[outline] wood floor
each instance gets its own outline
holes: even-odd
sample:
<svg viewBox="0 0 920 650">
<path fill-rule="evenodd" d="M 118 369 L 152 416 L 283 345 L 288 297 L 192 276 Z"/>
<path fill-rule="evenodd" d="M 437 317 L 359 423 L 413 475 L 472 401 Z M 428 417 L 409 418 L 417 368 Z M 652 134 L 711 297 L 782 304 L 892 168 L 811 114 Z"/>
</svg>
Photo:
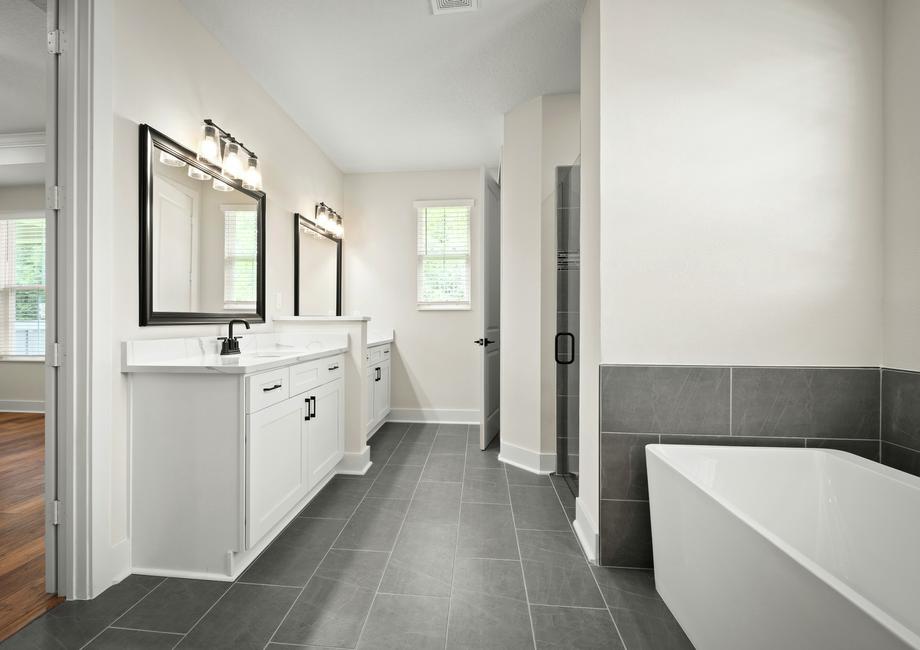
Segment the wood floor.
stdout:
<svg viewBox="0 0 920 650">
<path fill-rule="evenodd" d="M 44 570 L 44 416 L 40 414 L 12 413 L 0 413 L 0 642 L 38 616 L 64 600 L 45 593 Z"/>
</svg>

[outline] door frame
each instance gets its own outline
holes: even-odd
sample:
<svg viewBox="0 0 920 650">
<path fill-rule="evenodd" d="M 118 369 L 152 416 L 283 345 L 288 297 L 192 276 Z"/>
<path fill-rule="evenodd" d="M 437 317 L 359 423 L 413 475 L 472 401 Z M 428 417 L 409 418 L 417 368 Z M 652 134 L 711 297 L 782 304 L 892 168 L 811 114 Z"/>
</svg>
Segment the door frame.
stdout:
<svg viewBox="0 0 920 650">
<path fill-rule="evenodd" d="M 92 412 L 91 355 L 93 337 L 92 298 L 93 243 L 94 79 L 94 24 L 97 0 L 47 0 L 48 31 L 59 30 L 59 53 L 49 55 L 54 76 L 49 79 L 47 140 L 48 224 L 50 233 L 46 263 L 46 462 L 46 532 L 50 527 L 51 546 L 46 551 L 46 589 L 69 599 L 82 599 L 92 596 L 91 450 Z"/>
</svg>

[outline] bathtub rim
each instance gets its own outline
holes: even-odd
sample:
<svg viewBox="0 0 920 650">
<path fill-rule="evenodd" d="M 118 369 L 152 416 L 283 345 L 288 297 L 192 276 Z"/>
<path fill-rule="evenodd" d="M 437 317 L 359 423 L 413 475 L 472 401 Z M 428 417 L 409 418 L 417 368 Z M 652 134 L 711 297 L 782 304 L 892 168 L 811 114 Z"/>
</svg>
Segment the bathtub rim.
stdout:
<svg viewBox="0 0 920 650">
<path fill-rule="evenodd" d="M 819 455 L 835 457 L 916 490 L 920 490 L 920 478 L 869 460 L 851 453 L 833 449 L 766 447 L 739 445 L 685 445 L 655 443 L 646 445 L 646 463 L 654 456 L 668 470 L 675 473 L 690 484 L 694 489 L 714 502 L 816 577 L 824 582 L 904 642 L 915 648 L 920 648 L 920 635 L 912 630 L 827 570 L 735 506 L 702 486 L 668 459 L 667 450 L 702 451 L 708 449 L 717 449 L 721 451 L 755 450 L 763 452 L 771 452 Z M 654 506 L 650 495 L 649 505 L 651 510 Z"/>
</svg>

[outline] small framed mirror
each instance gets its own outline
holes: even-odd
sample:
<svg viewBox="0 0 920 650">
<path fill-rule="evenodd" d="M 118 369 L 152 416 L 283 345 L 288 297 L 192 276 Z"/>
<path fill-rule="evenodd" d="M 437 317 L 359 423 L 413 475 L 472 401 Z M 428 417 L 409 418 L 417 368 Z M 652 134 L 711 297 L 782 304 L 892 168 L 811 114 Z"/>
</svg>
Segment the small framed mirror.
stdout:
<svg viewBox="0 0 920 650">
<path fill-rule="evenodd" d="M 195 153 L 147 125 L 140 125 L 140 256 L 139 260 L 140 326 L 225 323 L 234 318 L 257 323 L 265 321 L 265 194 L 260 191 L 245 189 L 240 181 L 224 175 L 220 169 L 199 160 Z"/>
<path fill-rule="evenodd" d="M 295 270 L 294 286 L 295 294 L 295 316 L 342 316 L 342 240 L 316 226 L 301 214 L 294 214 Z"/>
</svg>

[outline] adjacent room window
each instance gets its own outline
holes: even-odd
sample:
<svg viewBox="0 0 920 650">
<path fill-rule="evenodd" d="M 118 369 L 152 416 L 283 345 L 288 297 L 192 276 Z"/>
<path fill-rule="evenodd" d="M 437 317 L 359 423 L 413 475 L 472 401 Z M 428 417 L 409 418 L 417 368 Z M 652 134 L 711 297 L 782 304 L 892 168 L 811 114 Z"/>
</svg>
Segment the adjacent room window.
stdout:
<svg viewBox="0 0 920 650">
<path fill-rule="evenodd" d="M 257 212 L 250 206 L 222 206 L 224 214 L 224 309 L 230 311 L 250 311 L 255 309 L 257 292 L 258 228 Z"/>
<path fill-rule="evenodd" d="M 40 211 L 19 213 L 0 213 L 0 357 L 43 357 L 45 353 L 45 249 L 46 235 L 44 214 Z"/>
<path fill-rule="evenodd" d="M 454 200 L 450 201 L 419 201 L 414 204 L 418 214 L 417 239 L 417 302 L 419 310 L 437 310 L 470 309 L 471 301 L 471 220 L 472 200 Z"/>
</svg>

